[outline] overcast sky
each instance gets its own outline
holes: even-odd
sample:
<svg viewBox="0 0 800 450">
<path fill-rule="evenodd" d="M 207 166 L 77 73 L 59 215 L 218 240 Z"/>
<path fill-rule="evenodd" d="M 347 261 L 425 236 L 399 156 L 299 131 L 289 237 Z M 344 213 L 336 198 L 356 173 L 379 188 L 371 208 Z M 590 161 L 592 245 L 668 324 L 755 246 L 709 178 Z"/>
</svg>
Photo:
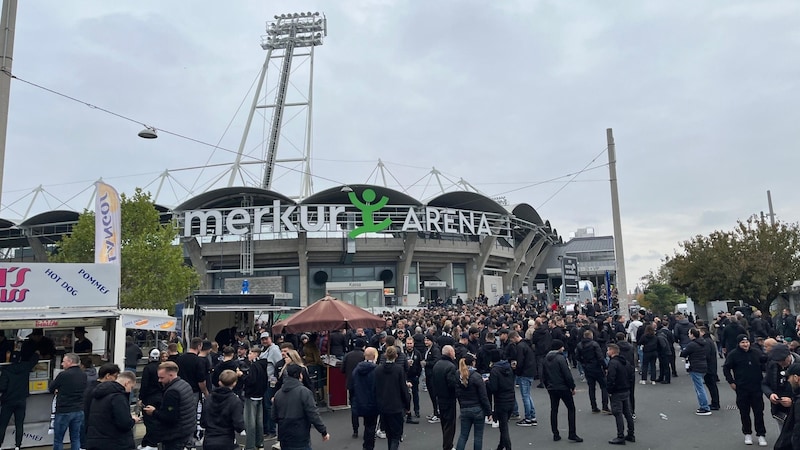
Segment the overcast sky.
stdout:
<svg viewBox="0 0 800 450">
<path fill-rule="evenodd" d="M 768 210 L 766 190 L 771 190 L 777 218 L 792 222 L 799 220 L 800 130 L 800 2 L 792 0 L 733 1 L 420 1 L 130 1 L 26 0 L 18 3 L 13 71 L 17 77 L 134 119 L 135 124 L 16 80 L 12 81 L 1 217 L 17 221 L 26 214 L 37 186 L 44 187 L 27 216 L 50 209 L 81 210 L 91 204 L 92 183 L 101 177 L 128 194 L 138 185 L 156 193 L 159 174 L 170 169 L 171 179 L 163 185 L 157 202 L 173 207 L 224 174 L 225 168 L 177 170 L 232 162 L 241 139 L 254 81 L 267 53 L 259 45 L 266 21 L 283 12 L 324 11 L 329 31 L 314 60 L 313 166 L 315 190 L 348 183 L 383 183 L 374 173 L 379 157 L 385 164 L 390 185 L 422 199 L 437 194 L 438 185 L 427 174 L 434 166 L 446 176 L 445 187 L 462 178 L 489 196 L 505 195 L 510 204 L 528 202 L 566 238 L 579 227 L 594 227 L 598 235 L 613 235 L 605 129 L 614 128 L 628 289 L 684 240 L 719 229 L 731 229 L 737 220 Z M 265 119 L 256 117 L 243 161 L 261 157 Z M 156 141 L 137 138 L 143 124 L 223 147 L 217 149 L 161 132 Z M 293 96 L 306 88 L 308 63 L 296 57 Z M 300 190 L 290 171 L 276 182 L 276 189 L 291 196 Z M 258 183 L 261 169 L 249 165 L 245 182 Z M 277 70 L 269 70 L 268 81 L 277 79 Z M 304 124 L 302 112 L 291 123 Z M 302 146 L 301 138 L 290 138 L 292 144 Z"/>
</svg>

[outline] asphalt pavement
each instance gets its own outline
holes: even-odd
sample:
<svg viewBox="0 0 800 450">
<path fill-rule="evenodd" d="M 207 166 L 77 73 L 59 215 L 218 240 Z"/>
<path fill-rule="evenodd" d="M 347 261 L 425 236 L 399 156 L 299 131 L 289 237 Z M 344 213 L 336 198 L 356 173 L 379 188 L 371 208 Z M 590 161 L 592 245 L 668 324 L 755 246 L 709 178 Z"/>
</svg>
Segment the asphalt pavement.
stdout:
<svg viewBox="0 0 800 450">
<path fill-rule="evenodd" d="M 694 414 L 698 406 L 691 379 L 678 360 L 678 376 L 668 385 L 636 385 L 636 443 L 627 443 L 627 448 L 650 449 L 729 449 L 753 447 L 744 445 L 738 411 L 735 405 L 735 395 L 722 377 L 721 358 L 719 362 L 721 409 L 710 416 L 698 416 Z M 523 428 L 510 423 L 511 440 L 515 450 L 533 448 L 617 448 L 607 443 L 617 435 L 613 416 L 591 413 L 586 383 L 579 380 L 577 369 L 572 369 L 577 385 L 575 397 L 578 435 L 585 440 L 581 444 L 567 441 L 567 421 L 565 407 L 560 407 L 559 426 L 562 441 L 553 442 L 549 419 L 550 411 L 549 398 L 545 389 L 532 388 L 538 426 Z M 312 428 L 312 447 L 316 450 L 362 449 L 363 425 L 357 439 L 351 437 L 352 433 L 349 409 L 330 411 L 322 409 L 321 416 L 331 436 L 329 442 L 322 442 L 320 435 Z M 427 392 L 420 392 L 421 414 L 420 425 L 406 424 L 401 448 L 432 450 L 442 449 L 440 424 L 430 424 L 424 419 L 432 410 Z M 499 430 L 486 425 L 484 431 L 483 448 L 495 449 L 499 441 Z M 777 428 L 769 413 L 769 406 L 765 405 L 768 448 L 772 448 L 777 435 Z M 376 449 L 386 448 L 387 442 L 377 438 Z M 143 433 L 142 426 L 137 426 L 137 443 Z M 457 423 L 455 442 L 459 435 L 461 425 Z M 472 449 L 472 437 L 465 448 Z M 519 406 L 523 409 L 517 390 Z"/>
</svg>

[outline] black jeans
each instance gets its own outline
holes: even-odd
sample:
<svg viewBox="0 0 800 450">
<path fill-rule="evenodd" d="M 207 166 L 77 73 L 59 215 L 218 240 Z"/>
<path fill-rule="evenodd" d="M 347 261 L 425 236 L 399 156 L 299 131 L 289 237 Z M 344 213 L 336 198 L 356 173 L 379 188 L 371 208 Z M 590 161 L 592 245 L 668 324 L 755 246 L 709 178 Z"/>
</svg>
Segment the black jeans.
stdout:
<svg viewBox="0 0 800 450">
<path fill-rule="evenodd" d="M 670 355 L 664 356 L 659 356 L 658 360 L 659 366 L 659 381 L 671 382 L 671 380 Z"/>
<path fill-rule="evenodd" d="M 389 450 L 394 450 L 398 449 L 403 434 L 404 420 L 404 415 L 402 411 L 398 413 L 387 413 L 381 414 L 381 421 L 384 426 Z"/>
<path fill-rule="evenodd" d="M 411 384 L 411 392 L 413 408 L 415 414 L 419 415 L 420 410 L 419 387 L 419 377 L 413 377 L 408 380 Z"/>
<path fill-rule="evenodd" d="M 431 401 L 433 409 L 433 414 L 439 417 L 439 407 L 438 400 L 435 393 L 433 379 L 432 370 L 430 374 L 426 372 L 426 384 Z"/>
<path fill-rule="evenodd" d="M 596 383 L 601 388 L 601 403 L 604 410 L 608 409 L 609 400 L 606 385 L 606 380 L 602 372 L 596 373 L 592 371 L 585 370 L 585 376 L 588 386 L 588 391 L 592 410 L 597 410 L 596 391 Z"/>
<path fill-rule="evenodd" d="M 511 450 L 512 447 L 509 430 L 509 421 L 510 415 L 513 409 L 513 404 L 499 404 L 495 401 L 495 406 L 493 414 L 493 419 L 499 422 L 500 439 L 496 450 Z"/>
<path fill-rule="evenodd" d="M 756 436 L 765 436 L 766 432 L 764 417 L 764 398 L 760 391 L 746 391 L 739 389 L 737 385 L 736 396 L 736 405 L 739 410 L 742 426 L 742 430 L 743 434 L 752 434 L 752 424 L 750 416 L 750 409 L 753 413 L 753 420 L 755 423 Z"/>
<path fill-rule="evenodd" d="M 362 416 L 364 421 L 364 427 L 363 444 L 362 448 L 365 450 L 373 450 L 375 445 L 375 438 L 378 415 L 370 415 L 368 416 Z"/>
<path fill-rule="evenodd" d="M 720 406 L 719 390 L 716 381 L 716 375 L 707 373 L 703 376 L 704 383 L 707 387 L 709 391 L 710 397 L 709 402 L 709 406 L 719 408 Z"/>
<path fill-rule="evenodd" d="M 551 408 L 550 416 L 551 430 L 554 436 L 559 436 L 558 423 L 558 412 L 560 402 L 564 403 L 567 410 L 569 437 L 576 436 L 576 410 L 572 393 L 567 390 L 548 390 Z"/>
<path fill-rule="evenodd" d="M 617 437 L 625 437 L 624 426 L 627 421 L 628 432 L 627 435 L 634 436 L 634 422 L 631 409 L 630 400 L 631 396 L 629 391 L 623 391 L 610 395 L 611 409 L 616 421 Z"/>
<path fill-rule="evenodd" d="M 0 410 L 0 446 L 4 442 L 7 427 L 13 413 L 15 422 L 15 444 L 17 447 L 21 447 L 24 434 L 23 424 L 24 425 L 26 410 L 26 399 L 21 402 L 13 404 L 3 404 Z"/>
<path fill-rule="evenodd" d="M 440 415 L 439 415 L 443 438 L 443 443 L 442 448 L 445 450 L 452 450 L 454 440 L 456 424 L 456 404 L 455 399 L 451 400 L 440 401 L 439 408 Z"/>
</svg>

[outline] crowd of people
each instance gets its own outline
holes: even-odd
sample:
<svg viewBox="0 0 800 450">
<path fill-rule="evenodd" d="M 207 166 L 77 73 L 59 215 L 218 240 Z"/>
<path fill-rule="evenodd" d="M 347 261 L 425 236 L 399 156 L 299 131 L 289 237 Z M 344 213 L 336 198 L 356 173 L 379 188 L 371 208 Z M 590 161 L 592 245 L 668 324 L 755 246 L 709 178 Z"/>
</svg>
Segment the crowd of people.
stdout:
<svg viewBox="0 0 800 450">
<path fill-rule="evenodd" d="M 786 310 L 773 320 L 757 311 L 752 314 L 720 312 L 711 323 L 681 313 L 658 316 L 642 309 L 627 317 L 607 312 L 603 303 L 594 300 L 567 311 L 553 304 L 457 305 L 385 312 L 385 327 L 336 330 L 330 332 L 274 335 L 265 329 L 220 331 L 213 341 L 196 337 L 185 343 L 176 338 L 148 352 L 136 401 L 140 414 L 130 412 L 132 393 L 136 384 L 136 375 L 113 364 L 103 364 L 90 380 L 79 356 L 69 352 L 62 357 L 62 372 L 51 382 L 50 391 L 57 393 L 53 418 L 54 448 L 59 450 L 68 431 L 72 445 L 88 449 L 134 449 L 133 426 L 142 420 L 146 431 L 139 448 L 172 450 L 201 445 L 206 449 L 235 449 L 241 439 L 246 450 L 261 448 L 277 440 L 283 450 L 310 449 L 312 427 L 327 441 L 330 437 L 317 409 L 324 396 L 318 396 L 321 355 L 336 355 L 349 393 L 353 438 L 362 438 L 365 450 L 375 448 L 376 439 L 386 439 L 389 450 L 400 448 L 406 427 L 424 420 L 441 426 L 441 448 L 464 450 L 471 434 L 475 449 L 482 447 L 485 427 L 499 428 L 498 449 L 512 449 L 509 426 L 538 426 L 531 388 L 546 389 L 550 404 L 550 428 L 554 442 L 562 439 L 558 424 L 561 404 L 567 410 L 567 440 L 579 443 L 575 410 L 576 378 L 586 383 L 592 414 L 613 415 L 616 434 L 607 442 L 618 446 L 635 441 L 636 385 L 668 384 L 677 376 L 676 363 L 680 355 L 697 396 L 696 415 L 705 416 L 720 408 L 718 362 L 723 359 L 722 374 L 735 394 L 745 443 L 766 446 L 765 397 L 775 422 L 776 448 L 798 448 L 800 423 L 800 357 L 797 353 L 799 321 Z M 20 355 L 0 374 L 0 443 L 11 416 L 23 405 L 18 427 L 23 423 L 27 374 L 41 353 Z M 430 397 L 431 411 L 420 408 L 420 390 Z M 129 341 L 127 351 L 134 360 L 142 352 Z M 126 360 L 125 369 L 135 369 L 135 362 Z"/>
</svg>

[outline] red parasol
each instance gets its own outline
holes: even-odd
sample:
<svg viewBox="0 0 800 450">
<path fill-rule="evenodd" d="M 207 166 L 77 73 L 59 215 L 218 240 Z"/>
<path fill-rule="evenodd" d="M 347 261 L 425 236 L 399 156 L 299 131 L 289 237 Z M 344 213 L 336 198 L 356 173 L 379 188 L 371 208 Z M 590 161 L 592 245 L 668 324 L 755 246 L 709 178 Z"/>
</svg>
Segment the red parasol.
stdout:
<svg viewBox="0 0 800 450">
<path fill-rule="evenodd" d="M 357 306 L 346 303 L 330 296 L 326 296 L 288 318 L 275 323 L 272 328 L 273 333 L 292 333 L 328 331 L 346 328 L 356 328 L 361 327 L 368 328 L 381 327 L 385 325 L 385 320 Z"/>
</svg>

